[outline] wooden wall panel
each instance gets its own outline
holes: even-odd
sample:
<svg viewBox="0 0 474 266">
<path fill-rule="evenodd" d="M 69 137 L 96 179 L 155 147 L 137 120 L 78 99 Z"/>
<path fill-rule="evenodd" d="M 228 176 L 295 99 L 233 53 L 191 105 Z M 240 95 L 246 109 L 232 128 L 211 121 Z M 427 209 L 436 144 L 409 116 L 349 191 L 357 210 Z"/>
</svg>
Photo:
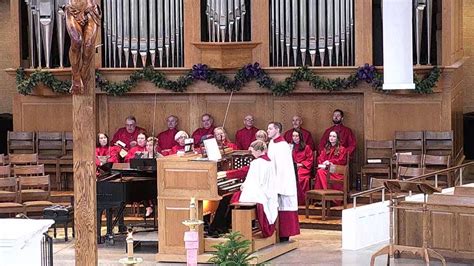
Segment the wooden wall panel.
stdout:
<svg viewBox="0 0 474 266">
<path fill-rule="evenodd" d="M 442 0 L 442 59 L 441 64 L 447 66 L 452 65 L 463 57 L 463 29 L 462 31 L 463 23 L 463 4 L 463 0 Z"/>
<path fill-rule="evenodd" d="M 423 237 L 421 227 L 422 229 L 422 212 L 419 210 L 402 210 L 399 212 L 404 214 L 398 219 L 399 241 L 400 245 L 417 246 L 421 246 L 423 241 Z M 414 227 L 420 230 L 413 230 Z"/>
<path fill-rule="evenodd" d="M 442 101 L 429 101 L 420 98 L 419 100 L 415 101 L 375 102 L 373 104 L 373 135 L 375 140 L 393 139 L 395 130 L 450 130 L 450 127 L 443 122 Z"/>
<path fill-rule="evenodd" d="M 234 141 L 235 133 L 236 131 L 243 127 L 243 119 L 246 115 L 250 114 L 258 117 L 262 110 L 258 110 L 260 107 L 261 97 L 254 95 L 237 95 L 233 96 L 226 121 L 225 127 L 230 139 Z M 206 111 L 214 117 L 216 126 L 222 126 L 223 123 L 227 105 L 229 100 L 229 95 L 213 96 L 206 96 L 203 98 Z M 266 122 L 262 119 L 256 119 L 256 127 L 261 128 L 266 128 Z"/>
<path fill-rule="evenodd" d="M 450 225 L 454 224 L 455 214 L 451 212 L 431 211 L 431 219 L 432 223 L 431 226 L 432 238 L 431 236 L 432 241 L 430 247 L 437 249 L 454 249 L 454 228 Z"/>
<path fill-rule="evenodd" d="M 459 230 L 457 231 L 459 232 L 458 239 L 459 239 L 458 244 L 459 246 L 456 248 L 460 251 L 465 251 L 474 252 L 474 234 L 472 234 L 472 231 L 474 227 L 474 215 L 472 214 L 461 213 L 458 217 L 459 220 L 458 225 Z"/>
<path fill-rule="evenodd" d="M 14 117 L 14 130 L 19 131 L 72 131 L 72 97 L 68 96 L 58 97 L 49 97 L 29 96 L 15 95 L 15 98 L 13 111 Z"/>
</svg>

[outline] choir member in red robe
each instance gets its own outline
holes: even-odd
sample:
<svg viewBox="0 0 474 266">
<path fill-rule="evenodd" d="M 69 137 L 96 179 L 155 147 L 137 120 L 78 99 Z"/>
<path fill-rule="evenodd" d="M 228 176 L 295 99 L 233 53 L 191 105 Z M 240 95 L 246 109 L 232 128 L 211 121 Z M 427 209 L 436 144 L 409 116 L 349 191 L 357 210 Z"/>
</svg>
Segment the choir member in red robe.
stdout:
<svg viewBox="0 0 474 266">
<path fill-rule="evenodd" d="M 324 147 L 320 152 L 318 159 L 318 169 L 316 175 L 315 189 L 328 189 L 328 186 L 326 178 L 330 165 L 347 165 L 347 152 L 345 148 L 340 144 L 339 137 L 336 131 L 331 131 Z M 341 180 L 344 178 L 343 175 L 331 173 L 330 179 L 337 180 Z M 330 189 L 343 190 L 342 184 L 336 184 L 332 183 Z"/>
<path fill-rule="evenodd" d="M 222 127 L 216 127 L 214 130 L 214 137 L 216 140 L 219 147 L 223 148 L 225 147 L 230 148 L 233 150 L 238 150 L 238 149 L 237 145 L 233 143 L 227 138 L 227 134 L 224 128 Z"/>
<path fill-rule="evenodd" d="M 138 144 L 130 149 L 125 157 L 124 161 L 126 162 L 130 162 L 130 159 L 136 158 L 137 154 L 140 154 L 146 151 L 146 135 L 143 133 L 139 133 L 141 134 L 138 134 L 136 142 Z M 141 156 L 142 155 L 138 156 L 141 157 Z"/>
<path fill-rule="evenodd" d="M 308 190 L 310 190 L 310 181 L 311 173 L 313 166 L 313 152 L 310 147 L 310 146 L 305 143 L 303 139 L 303 133 L 297 129 L 293 129 L 292 139 L 293 147 L 292 154 L 294 163 L 296 164 L 297 170 L 299 190 L 298 193 L 298 205 L 305 205 L 305 195 Z"/>
<path fill-rule="evenodd" d="M 303 122 L 301 116 L 296 115 L 292 118 L 292 122 L 293 128 L 291 129 L 286 131 L 284 135 L 284 139 L 289 143 L 292 143 L 292 139 L 293 129 L 297 129 L 301 131 L 303 135 L 303 139 L 306 144 L 310 146 L 311 150 L 315 151 L 315 147 L 314 142 L 312 138 L 311 132 L 301 127 L 301 126 Z"/>
<path fill-rule="evenodd" d="M 103 133 L 99 133 L 97 134 L 96 145 L 96 165 L 99 166 L 104 164 L 108 162 L 115 163 L 119 162 L 119 155 L 118 155 L 121 149 L 120 147 L 116 146 L 110 146 L 109 139 L 107 135 Z"/>
<path fill-rule="evenodd" d="M 140 158 L 146 159 L 153 158 L 158 158 L 163 157 L 162 153 L 160 152 L 160 148 L 158 139 L 153 137 L 148 137 L 146 143 L 146 148 L 144 152 L 142 152 L 142 156 Z"/>
<path fill-rule="evenodd" d="M 125 144 L 125 148 L 128 150 L 137 144 L 136 139 L 137 141 L 138 134 L 147 132 L 142 128 L 137 126 L 136 118 L 134 116 L 130 116 L 126 118 L 126 127 L 119 128 L 117 131 L 114 135 L 111 142 L 113 146 L 119 140 Z"/>
<path fill-rule="evenodd" d="M 244 123 L 244 127 L 238 130 L 235 135 L 235 143 L 237 146 L 239 150 L 247 150 L 252 142 L 256 139 L 255 135 L 258 130 L 254 125 L 254 119 L 252 115 L 246 115 L 243 121 Z"/>
<path fill-rule="evenodd" d="M 195 147 L 199 147 L 202 142 L 202 138 L 207 135 L 213 135 L 214 133 L 215 126 L 214 125 L 214 121 L 213 117 L 209 114 L 203 114 L 201 118 L 201 125 L 202 127 L 195 130 L 192 134 L 192 138 L 194 139 L 194 143 Z"/>
<path fill-rule="evenodd" d="M 148 138 L 146 142 L 146 148 L 144 152 L 142 152 L 142 154 L 141 158 L 146 159 L 150 159 L 163 157 L 163 156 L 159 151 L 158 139 L 153 137 L 148 137 Z M 154 204 L 152 200 L 149 200 L 144 202 L 144 206 L 146 207 L 146 211 L 145 216 L 148 217 L 153 213 L 153 210 Z"/>
<path fill-rule="evenodd" d="M 177 154 L 179 150 L 180 151 L 184 152 L 185 150 L 185 139 L 189 138 L 189 135 L 184 131 L 180 131 L 176 133 L 174 138 L 177 143 L 177 145 L 173 146 L 171 150 L 165 153 L 162 154 L 166 156 L 169 155 Z"/>
<path fill-rule="evenodd" d="M 351 158 L 356 147 L 356 139 L 354 134 L 351 129 L 343 125 L 342 123 L 344 119 L 344 114 L 342 110 L 337 109 L 333 112 L 333 116 L 332 120 L 334 125 L 327 129 L 322 136 L 319 145 L 319 151 L 326 147 L 325 146 L 331 131 L 335 131 L 338 135 L 340 141 L 340 145 L 344 147 L 347 153 Z"/>
<path fill-rule="evenodd" d="M 176 134 L 178 131 L 177 127 L 178 123 L 178 119 L 175 115 L 170 115 L 167 119 L 167 125 L 168 129 L 158 134 L 157 137 L 159 141 L 161 150 L 166 150 L 170 149 L 176 145 L 177 145 L 177 143 L 174 138 Z"/>
<path fill-rule="evenodd" d="M 298 235 L 300 232 L 298 214 L 297 184 L 294 166 L 293 164 L 292 153 L 290 146 L 281 135 L 282 129 L 281 123 L 277 122 L 270 122 L 267 129 L 268 136 L 271 140 L 268 146 L 268 155 L 274 166 L 275 170 L 275 175 L 276 188 L 279 200 L 279 231 L 280 241 L 288 241 L 290 236 Z"/>
</svg>

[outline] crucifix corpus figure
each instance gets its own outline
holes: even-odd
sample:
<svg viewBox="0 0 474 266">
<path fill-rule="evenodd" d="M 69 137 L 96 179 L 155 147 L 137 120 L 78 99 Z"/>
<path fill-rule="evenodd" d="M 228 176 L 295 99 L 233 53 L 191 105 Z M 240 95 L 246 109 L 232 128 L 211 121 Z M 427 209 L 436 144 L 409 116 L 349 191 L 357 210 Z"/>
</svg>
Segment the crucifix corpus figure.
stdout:
<svg viewBox="0 0 474 266">
<path fill-rule="evenodd" d="M 66 26 L 71 39 L 71 46 L 69 54 L 72 70 L 72 85 L 70 91 L 73 94 L 82 94 L 84 91 L 84 85 L 86 85 L 91 78 L 90 69 L 92 60 L 94 55 L 95 43 L 98 31 L 97 31 L 101 21 L 101 11 L 99 5 L 95 2 L 98 0 L 70 0 L 68 5 L 64 7 L 66 15 Z"/>
</svg>

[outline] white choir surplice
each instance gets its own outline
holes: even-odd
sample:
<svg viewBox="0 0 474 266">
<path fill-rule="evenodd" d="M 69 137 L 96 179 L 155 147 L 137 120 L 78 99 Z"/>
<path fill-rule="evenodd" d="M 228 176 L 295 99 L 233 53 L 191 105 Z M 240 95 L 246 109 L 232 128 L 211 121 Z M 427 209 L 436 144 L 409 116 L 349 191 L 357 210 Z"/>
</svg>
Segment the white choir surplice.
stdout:
<svg viewBox="0 0 474 266">
<path fill-rule="evenodd" d="M 279 211 L 297 211 L 298 209 L 297 192 L 295 170 L 293 164 L 292 152 L 289 144 L 280 136 L 276 140 L 276 142 L 272 139 L 269 144 L 268 151 L 268 155 L 275 168 L 276 178 L 275 180 L 277 192 L 279 195 Z"/>
<path fill-rule="evenodd" d="M 278 215 L 278 195 L 276 189 L 275 176 L 273 164 L 272 162 L 262 158 L 257 158 L 250 163 L 250 167 L 245 180 L 241 187 L 242 191 L 238 202 L 252 202 L 259 203 L 263 205 L 264 212 L 270 225 L 274 223 Z"/>
</svg>

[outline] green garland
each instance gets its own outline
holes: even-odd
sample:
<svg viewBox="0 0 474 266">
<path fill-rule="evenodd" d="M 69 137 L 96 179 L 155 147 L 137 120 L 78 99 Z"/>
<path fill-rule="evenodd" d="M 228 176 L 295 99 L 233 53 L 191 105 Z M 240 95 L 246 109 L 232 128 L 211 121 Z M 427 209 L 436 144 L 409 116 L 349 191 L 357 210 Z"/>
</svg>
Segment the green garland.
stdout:
<svg viewBox="0 0 474 266">
<path fill-rule="evenodd" d="M 20 94 L 27 95 L 31 94 L 33 90 L 39 83 L 43 83 L 46 86 L 53 90 L 53 92 L 60 93 L 69 93 L 71 85 L 71 80 L 64 81 L 57 79 L 51 72 L 38 70 L 34 72 L 27 78 L 24 69 L 20 68 L 16 70 L 16 79 L 17 89 Z"/>
<path fill-rule="evenodd" d="M 273 95 L 280 96 L 287 95 L 294 92 L 297 82 L 302 81 L 309 82 L 310 86 L 317 90 L 336 91 L 346 90 L 356 86 L 361 81 L 365 81 L 373 86 L 375 90 L 382 91 L 383 75 L 375 71 L 375 67 L 367 64 L 360 68 L 353 74 L 346 78 L 340 78 L 330 79 L 316 75 L 312 70 L 305 66 L 294 70 L 292 74 L 284 80 L 280 82 L 275 81 L 260 67 L 258 63 L 253 64 L 249 64 L 239 69 L 232 79 L 214 70 L 210 69 L 205 65 L 201 64 L 194 65 L 190 71 L 180 77 L 175 81 L 167 79 L 166 75 L 163 73 L 148 67 L 136 71 L 131 74 L 128 79 L 120 82 L 110 82 L 104 79 L 100 72 L 96 70 L 96 86 L 102 91 L 115 96 L 123 95 L 130 91 L 135 87 L 139 81 L 148 81 L 153 83 L 157 87 L 176 92 L 185 92 L 189 86 L 193 84 L 196 80 L 201 80 L 213 85 L 227 92 L 238 91 L 250 81 L 255 80 L 260 87 L 268 89 Z M 16 75 L 16 79 L 18 92 L 24 95 L 31 94 L 35 86 L 41 82 L 55 92 L 60 93 L 68 93 L 71 85 L 71 81 L 61 81 L 49 72 L 45 71 L 35 71 L 27 78 L 24 69 L 18 68 Z M 432 93 L 440 76 L 441 70 L 435 66 L 425 79 L 419 79 L 416 75 L 414 80 L 416 87 L 415 92 L 425 94 Z"/>
</svg>

